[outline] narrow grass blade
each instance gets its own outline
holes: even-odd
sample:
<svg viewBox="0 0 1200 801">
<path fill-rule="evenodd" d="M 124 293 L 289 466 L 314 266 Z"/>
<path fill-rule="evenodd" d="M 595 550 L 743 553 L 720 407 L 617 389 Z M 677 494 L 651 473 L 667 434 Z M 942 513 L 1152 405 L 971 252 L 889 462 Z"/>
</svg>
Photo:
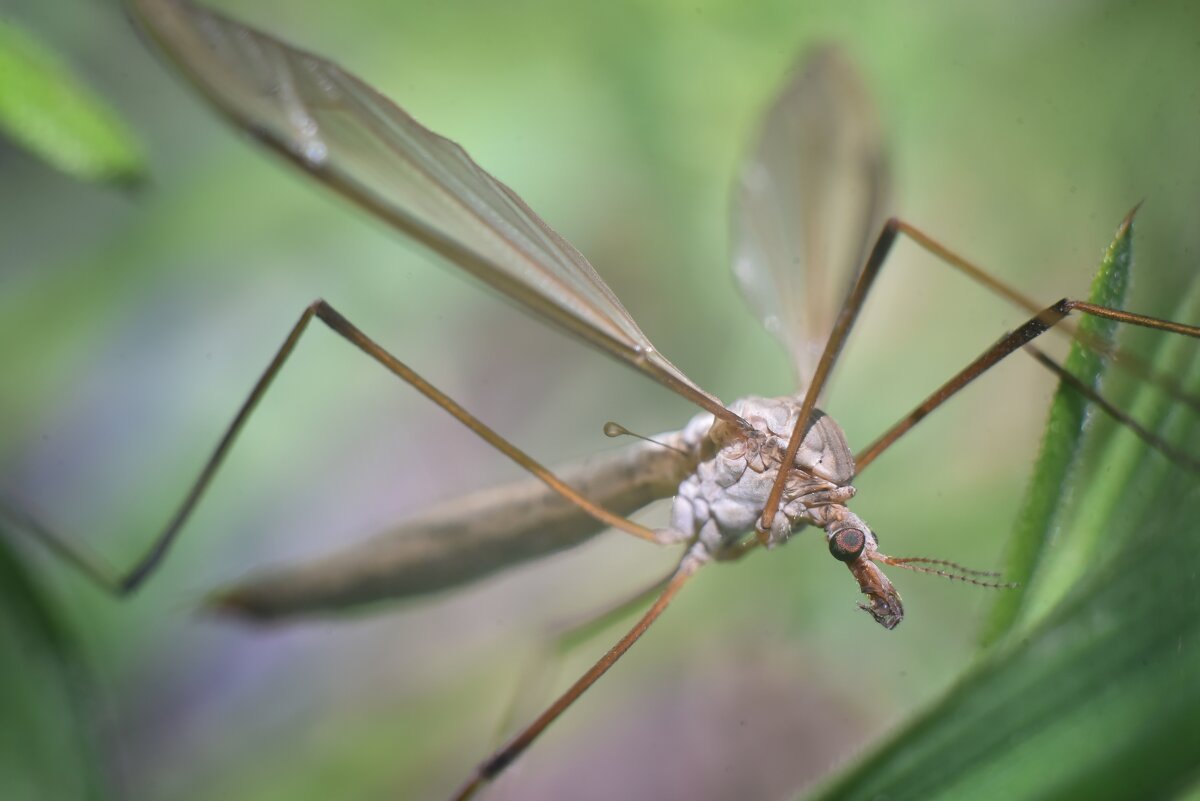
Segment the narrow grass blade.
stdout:
<svg viewBox="0 0 1200 801">
<path fill-rule="evenodd" d="M 1084 436 L 1095 410 L 1085 398 L 1069 386 L 1060 385 L 1052 401 L 1046 431 L 1017 523 L 1009 543 L 1005 578 L 1021 585 L 1020 590 L 999 595 L 984 631 L 984 644 L 996 641 L 1014 625 L 1036 595 L 1031 587 L 1035 571 L 1049 549 L 1062 549 L 1066 544 L 1058 543 L 1060 502 L 1070 486 L 1080 458 Z M 1094 304 L 1123 308 L 1132 261 L 1133 215 L 1132 211 L 1123 222 L 1105 253 L 1092 285 L 1089 300 Z M 1102 356 L 1077 342 L 1070 350 L 1065 368 L 1091 388 L 1099 390 L 1105 366 Z M 1113 342 L 1117 326 L 1116 322 L 1086 315 L 1079 323 L 1080 334 L 1107 343 Z M 1075 563 L 1081 567 L 1082 558 Z"/>
<path fill-rule="evenodd" d="M 1019 536 L 1031 538 L 1022 562 L 1031 585 L 1023 602 L 992 621 L 995 644 L 944 698 L 903 726 L 890 740 L 815 795 L 818 799 L 1118 799 L 1171 797 L 1192 786 L 1198 774 L 1195 747 L 1200 708 L 1200 582 L 1200 551 L 1191 543 L 1200 514 L 1200 479 L 1177 468 L 1123 427 L 1087 423 L 1087 409 L 1074 409 L 1061 397 L 1055 402 L 1034 481 L 1055 477 L 1051 485 L 1030 491 L 1031 507 L 1041 507 L 1041 540 L 1027 534 L 1034 517 L 1029 507 L 1021 517 Z M 1160 436 L 1179 447 L 1195 449 L 1200 439 L 1200 420 L 1165 397 L 1162 389 L 1146 384 L 1131 401 L 1134 415 Z M 1163 336 L 1153 357 L 1154 366 L 1175 376 L 1187 391 L 1200 392 L 1200 360 L 1194 342 Z M 1097 290 L 1124 282 L 1128 272 L 1129 230 L 1124 225 L 1105 260 Z M 1199 284 L 1175 317 L 1193 321 L 1200 313 Z M 1099 381 L 1104 371 L 1097 367 L 1088 380 Z"/>
</svg>

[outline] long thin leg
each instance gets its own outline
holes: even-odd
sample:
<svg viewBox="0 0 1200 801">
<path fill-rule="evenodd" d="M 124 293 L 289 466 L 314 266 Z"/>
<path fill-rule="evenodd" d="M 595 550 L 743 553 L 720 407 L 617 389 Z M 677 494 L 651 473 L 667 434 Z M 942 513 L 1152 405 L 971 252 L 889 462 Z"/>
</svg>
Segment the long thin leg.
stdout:
<svg viewBox="0 0 1200 801">
<path fill-rule="evenodd" d="M 1036 313 L 1041 306 L 1034 300 L 941 243 L 914 225 L 898 219 L 890 219 L 887 224 L 935 257 L 942 263 L 953 268 L 977 283 L 1029 313 Z M 1100 338 L 1080 331 L 1068 322 L 1055 329 L 1080 342 L 1087 347 L 1112 359 L 1115 363 L 1135 376 L 1162 388 L 1176 400 L 1200 412 L 1200 398 L 1185 391 L 1174 377 L 1156 372 L 1134 354 Z M 1129 226 L 1138 209 L 1136 206 L 1125 218 L 1122 225 Z"/>
<path fill-rule="evenodd" d="M 915 226 L 897 218 L 890 218 L 885 223 L 839 314 L 805 396 L 778 474 L 758 525 L 759 540 L 764 543 L 782 496 L 782 491 L 819 396 L 829 377 L 864 301 L 898 237 L 902 234 L 944 263 L 1003 298 L 1034 314 L 1039 308 L 1036 302 L 936 240 Z M 1156 375 L 1136 358 L 1094 337 L 1069 329 L 1068 334 L 1088 347 L 1113 358 L 1136 375 L 1163 386 L 1172 396 L 1200 410 L 1200 400 L 1184 392 L 1168 377 Z M 1179 332 L 1165 321 L 1157 321 L 1160 329 Z M 1099 314 L 1084 307 L 1088 304 L 1075 303 L 1074 309 Z M 1136 208 L 1125 218 L 1124 225 L 1131 224 Z M 1132 321 L 1115 316 L 1110 318 L 1126 322 Z M 1113 310 L 1104 310 L 1115 315 L 1122 314 Z"/>
<path fill-rule="evenodd" d="M 452 796 L 452 801 L 465 801 L 473 796 L 481 787 L 495 778 L 526 750 L 539 735 L 620 659 L 662 613 L 683 586 L 707 559 L 699 553 L 689 549 L 653 604 L 636 624 L 565 692 L 531 723 L 523 729 L 476 767 L 472 775 Z"/>
<path fill-rule="evenodd" d="M 808 427 L 819 396 L 854 324 L 869 291 L 896 239 L 898 231 L 895 220 L 889 220 L 881 232 L 840 311 L 803 401 L 779 470 L 770 492 L 757 528 L 758 540 L 766 545 L 773 521 L 780 504 L 787 477 Z"/>
<path fill-rule="evenodd" d="M 1200 472 L 1200 459 L 1173 446 L 1147 429 L 1041 350 L 1033 345 L 1026 345 L 1025 350 L 1031 354 L 1033 358 L 1057 376 L 1063 382 L 1092 402 L 1119 423 L 1127 428 L 1151 447 L 1157 450 L 1170 460 L 1189 470 Z"/>
<path fill-rule="evenodd" d="M 856 469 L 860 472 L 922 419 L 972 381 L 1010 354 L 1024 346 L 1061 321 L 1073 310 L 1121 322 L 1200 338 L 1200 328 L 1112 309 L 1080 301 L 1063 299 L 1044 310 L 1011 333 L 1006 335 L 965 368 L 956 374 L 908 414 L 855 457 Z"/>
<path fill-rule="evenodd" d="M 531 698 L 536 687 L 552 684 L 564 655 L 610 626 L 643 608 L 661 593 L 676 572 L 674 568 L 668 575 L 614 603 L 610 603 L 601 608 L 571 619 L 554 622 L 542 635 L 540 643 L 535 649 L 533 664 L 530 670 L 523 671 L 511 702 L 500 720 L 497 730 L 502 734 L 513 728 L 520 713 L 540 702 L 543 697 L 539 694 L 536 701 Z"/>
<path fill-rule="evenodd" d="M 540 479 L 567 500 L 606 525 L 653 542 L 660 541 L 653 531 L 599 507 L 557 478 L 553 473 L 491 429 L 372 340 L 323 300 L 318 300 L 306 308 L 240 408 L 177 509 L 153 541 L 147 552 L 123 576 L 79 548 L 69 544 L 31 516 L 8 503 L 0 502 L 0 510 L 99 586 L 119 597 L 133 593 L 160 564 L 217 472 L 240 432 L 314 317 L 318 319 L 448 412 L 487 442 Z"/>
</svg>

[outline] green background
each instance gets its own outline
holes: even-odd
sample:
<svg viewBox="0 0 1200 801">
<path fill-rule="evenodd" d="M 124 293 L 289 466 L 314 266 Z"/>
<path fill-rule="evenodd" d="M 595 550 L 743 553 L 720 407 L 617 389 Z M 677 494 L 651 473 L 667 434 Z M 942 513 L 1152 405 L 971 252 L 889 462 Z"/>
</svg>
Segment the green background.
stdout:
<svg viewBox="0 0 1200 801">
<path fill-rule="evenodd" d="M 1126 211 L 1141 199 L 1131 308 L 1166 315 L 1195 271 L 1200 200 L 1200 16 L 1186 3 L 768 3 L 422 4 L 255 1 L 238 10 L 246 20 L 342 62 L 437 131 L 457 140 L 590 258 L 654 342 L 697 382 L 722 398 L 792 391 L 786 358 L 745 309 L 728 275 L 728 187 L 759 113 L 806 42 L 834 38 L 859 62 L 889 131 L 897 191 L 893 210 L 1044 301 L 1084 294 L 1102 251 Z M 127 120 L 149 151 L 150 181 L 133 193 L 80 185 L 0 143 L 0 489 L 117 564 L 128 563 L 167 514 L 303 305 L 322 296 L 502 433 L 547 463 L 612 446 L 600 431 L 606 419 L 646 433 L 676 427 L 693 412 L 685 402 L 474 287 L 233 135 L 144 47 L 116 7 L 102 3 L 5 4 L 6 15 L 56 48 Z M 667 569 L 673 555 L 615 536 L 454 594 L 354 618 L 259 630 L 198 615 L 204 592 L 252 570 L 332 549 L 439 499 L 517 475 L 517 469 L 332 336 L 311 334 L 252 424 L 166 567 L 131 604 L 112 603 L 31 547 L 19 550 L 71 643 L 64 658 L 82 673 L 82 713 L 44 704 L 47 731 L 87 729 L 111 791 L 152 799 L 441 797 L 498 740 L 497 727 L 538 657 L 542 630 L 641 586 Z M 707 569 L 630 655 L 522 760 L 497 797 L 776 797 L 815 782 L 940 694 L 971 661 L 992 592 L 906 574 L 894 576 L 910 616 L 889 634 L 854 609 L 855 586 L 814 535 L 740 564 Z M 859 479 L 855 511 L 874 525 L 887 550 L 997 566 L 1020 503 L 1054 381 L 1029 359 L 1015 358 L 921 425 Z M 903 245 L 868 304 L 826 405 L 860 448 L 1022 316 Z M 573 653 L 544 680 L 563 684 L 618 635 L 614 629 Z M 64 771 L 87 748 L 47 733 L 46 760 Z M 522 719 L 553 694 L 546 686 L 518 706 Z M 18 654 L 5 668 L 26 677 Z"/>
</svg>

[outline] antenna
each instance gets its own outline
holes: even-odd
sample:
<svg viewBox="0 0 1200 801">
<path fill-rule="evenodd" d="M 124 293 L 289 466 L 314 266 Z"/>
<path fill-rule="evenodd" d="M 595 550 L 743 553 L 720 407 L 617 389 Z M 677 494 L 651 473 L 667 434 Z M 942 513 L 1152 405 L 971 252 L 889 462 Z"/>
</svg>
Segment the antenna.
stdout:
<svg viewBox="0 0 1200 801">
<path fill-rule="evenodd" d="M 1013 582 L 983 581 L 976 577 L 1000 577 L 1000 572 L 976 570 L 951 561 L 924 557 L 891 557 L 876 553 L 873 558 L 885 564 L 922 573 L 939 576 L 954 581 L 960 581 L 977 586 L 994 589 L 1016 589 L 1020 584 Z"/>
<path fill-rule="evenodd" d="M 605 435 L 610 438 L 614 438 L 622 436 L 630 436 L 659 446 L 676 452 L 686 457 L 690 458 L 690 454 L 682 449 L 659 441 L 631 431 L 616 422 L 609 421 L 604 424 L 603 429 Z"/>
</svg>

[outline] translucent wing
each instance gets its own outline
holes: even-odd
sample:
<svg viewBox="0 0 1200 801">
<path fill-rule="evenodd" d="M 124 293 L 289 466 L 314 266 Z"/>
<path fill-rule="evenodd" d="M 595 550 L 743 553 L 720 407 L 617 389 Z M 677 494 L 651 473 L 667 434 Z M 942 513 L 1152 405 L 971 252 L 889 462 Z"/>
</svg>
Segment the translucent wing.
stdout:
<svg viewBox="0 0 1200 801">
<path fill-rule="evenodd" d="M 803 61 L 765 115 L 756 147 L 743 166 L 735 198 L 733 271 L 745 297 L 768 331 L 781 340 L 792 356 L 800 388 L 808 385 L 836 317 L 870 245 L 882 225 L 887 189 L 887 172 L 880 130 L 872 103 L 854 68 L 840 51 L 826 45 Z"/>
<path fill-rule="evenodd" d="M 458 145 L 430 131 L 368 85 L 336 65 L 184 0 L 129 0 L 136 18 L 163 50 L 222 112 L 311 174 L 539 316 L 628 363 L 706 409 L 738 423 L 717 399 L 701 390 L 655 349 L 585 258 L 524 204 L 510 189 L 479 167 Z"/>
</svg>

